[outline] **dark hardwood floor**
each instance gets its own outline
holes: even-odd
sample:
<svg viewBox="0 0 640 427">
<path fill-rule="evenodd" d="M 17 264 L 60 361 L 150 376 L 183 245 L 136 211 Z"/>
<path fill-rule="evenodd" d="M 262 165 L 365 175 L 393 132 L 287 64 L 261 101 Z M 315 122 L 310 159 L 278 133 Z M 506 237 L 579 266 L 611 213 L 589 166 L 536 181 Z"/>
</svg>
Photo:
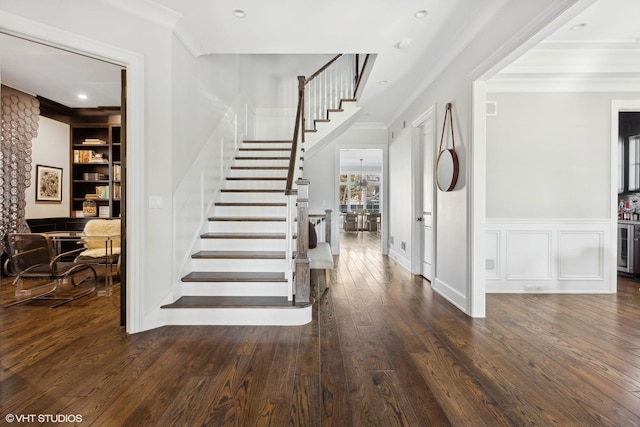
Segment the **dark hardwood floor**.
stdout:
<svg viewBox="0 0 640 427">
<path fill-rule="evenodd" d="M 388 258 L 382 257 L 372 233 L 342 235 L 342 253 L 337 262 L 332 287 L 316 302 L 312 324 L 298 327 L 165 327 L 129 336 L 119 328 L 118 295 L 85 298 L 56 309 L 24 305 L 0 310 L 0 425 L 10 425 L 6 416 L 36 414 L 80 415 L 84 426 L 219 426 L 226 425 L 249 426 L 499 426 L 640 426 L 640 283 L 621 278 L 617 295 L 487 295 L 487 318 L 470 319 L 432 291 L 428 282 L 412 275 Z M 5 278 L 0 293 L 3 302 L 13 294 Z"/>
</svg>

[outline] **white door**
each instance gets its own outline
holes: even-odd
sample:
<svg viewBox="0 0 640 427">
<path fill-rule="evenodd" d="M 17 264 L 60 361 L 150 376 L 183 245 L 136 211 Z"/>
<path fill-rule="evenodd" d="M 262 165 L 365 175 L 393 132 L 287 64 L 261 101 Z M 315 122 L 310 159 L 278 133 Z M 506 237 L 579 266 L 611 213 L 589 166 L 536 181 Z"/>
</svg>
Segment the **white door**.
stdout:
<svg viewBox="0 0 640 427">
<path fill-rule="evenodd" d="M 434 252 L 433 208 L 434 206 L 434 134 L 433 123 L 430 117 L 425 123 L 422 129 L 421 141 L 422 145 L 422 164 L 423 168 L 422 185 L 423 192 L 422 197 L 422 214 L 420 219 L 422 223 L 422 275 L 431 282 L 433 278 Z"/>
</svg>

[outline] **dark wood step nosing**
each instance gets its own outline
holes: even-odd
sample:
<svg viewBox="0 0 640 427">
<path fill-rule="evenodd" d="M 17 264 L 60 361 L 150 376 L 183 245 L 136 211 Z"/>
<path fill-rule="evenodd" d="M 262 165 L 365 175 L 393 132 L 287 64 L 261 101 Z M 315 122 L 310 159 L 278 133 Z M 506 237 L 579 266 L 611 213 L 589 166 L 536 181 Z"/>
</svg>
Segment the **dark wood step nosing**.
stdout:
<svg viewBox="0 0 640 427">
<path fill-rule="evenodd" d="M 287 177 L 227 177 L 226 180 L 233 181 L 286 181 Z"/>
<path fill-rule="evenodd" d="M 253 297 L 255 296 L 245 297 L 213 296 L 183 296 L 173 303 L 161 306 L 161 308 L 170 309 L 195 309 L 199 308 L 210 309 L 296 309 L 307 308 L 313 305 L 314 301 L 299 303 L 292 301 L 288 301 L 287 297 Z"/>
<path fill-rule="evenodd" d="M 266 259 L 270 260 L 275 259 L 285 259 L 287 254 L 283 251 L 199 251 L 191 255 L 191 259 L 262 259 Z"/>
<path fill-rule="evenodd" d="M 290 152 L 292 148 L 281 147 L 283 148 L 279 148 L 277 147 L 273 148 L 255 147 L 257 148 L 251 147 L 242 147 L 238 149 L 240 150 L 238 151 L 245 151 L 266 152 L 276 152 L 285 151 Z"/>
<path fill-rule="evenodd" d="M 221 189 L 220 191 L 224 193 L 235 193 L 233 192 L 240 193 L 284 193 L 284 189 Z"/>
<path fill-rule="evenodd" d="M 288 170 L 288 167 L 282 166 L 231 166 L 230 169 L 235 170 Z"/>
<path fill-rule="evenodd" d="M 188 274 L 180 279 L 184 282 L 225 282 L 252 283 L 257 282 L 278 283 L 287 282 L 284 273 L 276 272 L 208 272 L 196 271 Z"/>
<path fill-rule="evenodd" d="M 236 160 L 281 160 L 279 161 L 285 160 L 289 160 L 290 158 L 291 157 L 273 156 L 236 156 L 235 159 Z"/>
<path fill-rule="evenodd" d="M 258 143 L 262 144 L 279 143 L 287 143 L 291 144 L 292 142 L 292 140 L 243 140 L 243 143 Z"/>
<path fill-rule="evenodd" d="M 216 202 L 214 206 L 227 207 L 286 207 L 287 205 L 286 203 L 274 202 Z"/>
<path fill-rule="evenodd" d="M 286 222 L 286 218 L 282 217 L 209 217 L 208 221 L 214 222 L 218 221 L 225 222 Z"/>
</svg>

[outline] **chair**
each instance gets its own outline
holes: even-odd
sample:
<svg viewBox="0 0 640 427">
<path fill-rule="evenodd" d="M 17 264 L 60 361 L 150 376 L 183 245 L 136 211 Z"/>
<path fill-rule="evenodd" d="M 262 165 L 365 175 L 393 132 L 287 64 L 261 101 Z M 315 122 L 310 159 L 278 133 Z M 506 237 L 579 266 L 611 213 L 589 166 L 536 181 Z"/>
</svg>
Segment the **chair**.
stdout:
<svg viewBox="0 0 640 427">
<path fill-rule="evenodd" d="M 369 231 L 373 231 L 378 232 L 379 230 L 379 226 L 381 217 L 381 213 L 370 213 L 367 217 L 365 228 Z"/>
<path fill-rule="evenodd" d="M 113 265 L 116 265 L 116 274 L 120 274 L 120 264 L 121 242 L 120 234 L 121 230 L 121 221 L 118 219 L 95 219 L 87 222 L 84 228 L 82 242 L 84 246 L 83 250 L 78 255 L 74 262 L 98 265 L 103 265 L 106 270 L 110 270 Z M 106 275 L 111 275 L 112 271 L 106 271 Z"/>
<path fill-rule="evenodd" d="M 353 213 L 346 213 L 345 216 L 343 225 L 344 231 L 358 231 L 357 222 L 357 214 Z"/>
<path fill-rule="evenodd" d="M 18 300 L 3 307 L 8 307 L 36 300 L 50 300 L 59 301 L 48 307 L 53 308 L 90 294 L 94 291 L 97 280 L 96 270 L 90 265 L 71 262 L 63 260 L 78 253 L 83 249 L 78 249 L 56 255 L 51 238 L 47 234 L 33 233 L 10 233 L 5 236 L 5 241 L 8 258 L 4 265 L 5 272 L 11 276 L 15 276 L 13 283 L 16 288 L 15 294 Z M 92 286 L 79 286 L 88 282 L 87 274 L 93 277 Z M 75 276 L 80 273 L 84 273 L 81 280 L 76 283 Z M 64 285 L 70 283 L 66 290 Z"/>
</svg>

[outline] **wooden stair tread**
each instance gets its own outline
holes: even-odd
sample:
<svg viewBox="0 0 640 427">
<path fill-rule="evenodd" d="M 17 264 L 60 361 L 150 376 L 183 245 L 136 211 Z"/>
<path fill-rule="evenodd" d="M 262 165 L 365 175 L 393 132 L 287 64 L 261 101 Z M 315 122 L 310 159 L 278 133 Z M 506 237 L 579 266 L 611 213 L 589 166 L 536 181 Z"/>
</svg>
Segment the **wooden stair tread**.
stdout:
<svg viewBox="0 0 640 427">
<path fill-rule="evenodd" d="M 277 202 L 216 202 L 215 204 L 216 206 L 237 207 L 285 207 L 287 203 Z"/>
<path fill-rule="evenodd" d="M 292 143 L 292 140 L 243 140 L 244 143 L 261 143 L 265 144 L 276 143 Z"/>
<path fill-rule="evenodd" d="M 193 254 L 191 258 L 200 259 L 285 259 L 286 255 L 284 251 L 200 251 Z"/>
<path fill-rule="evenodd" d="M 288 308 L 296 309 L 309 307 L 314 302 L 302 303 L 297 303 L 294 301 L 288 301 L 287 297 L 262 297 L 264 296 L 257 297 L 253 296 L 249 297 L 211 296 L 183 296 L 173 303 L 162 306 L 162 308 L 260 308 L 273 308 L 275 309 Z"/>
<path fill-rule="evenodd" d="M 291 157 L 276 156 L 272 156 L 268 157 L 264 156 L 236 156 L 235 159 L 238 160 L 289 160 L 290 158 Z"/>
<path fill-rule="evenodd" d="M 246 193 L 283 193 L 285 189 L 222 189 L 219 191 L 227 193 L 231 192 Z"/>
<path fill-rule="evenodd" d="M 224 233 L 209 232 L 201 234 L 200 238 L 211 239 L 285 239 L 286 235 L 283 233 Z"/>
<path fill-rule="evenodd" d="M 247 151 L 268 152 L 286 151 L 290 152 L 292 148 L 288 148 L 284 147 L 280 148 L 276 147 L 277 148 L 270 147 L 272 148 L 266 147 L 255 147 L 257 148 L 249 147 L 243 147 L 238 149 L 240 150 L 238 151 Z"/>
<path fill-rule="evenodd" d="M 209 217 L 208 220 L 211 221 L 221 221 L 242 222 L 285 222 L 287 218 L 283 217 Z"/>
<path fill-rule="evenodd" d="M 182 282 L 286 282 L 287 280 L 283 272 L 191 272 L 182 278 Z"/>
<path fill-rule="evenodd" d="M 288 167 L 280 166 L 231 166 L 231 168 L 229 169 L 236 170 L 288 170 Z"/>
<path fill-rule="evenodd" d="M 231 181 L 286 181 L 287 177 L 227 177 L 226 180 Z"/>
</svg>

